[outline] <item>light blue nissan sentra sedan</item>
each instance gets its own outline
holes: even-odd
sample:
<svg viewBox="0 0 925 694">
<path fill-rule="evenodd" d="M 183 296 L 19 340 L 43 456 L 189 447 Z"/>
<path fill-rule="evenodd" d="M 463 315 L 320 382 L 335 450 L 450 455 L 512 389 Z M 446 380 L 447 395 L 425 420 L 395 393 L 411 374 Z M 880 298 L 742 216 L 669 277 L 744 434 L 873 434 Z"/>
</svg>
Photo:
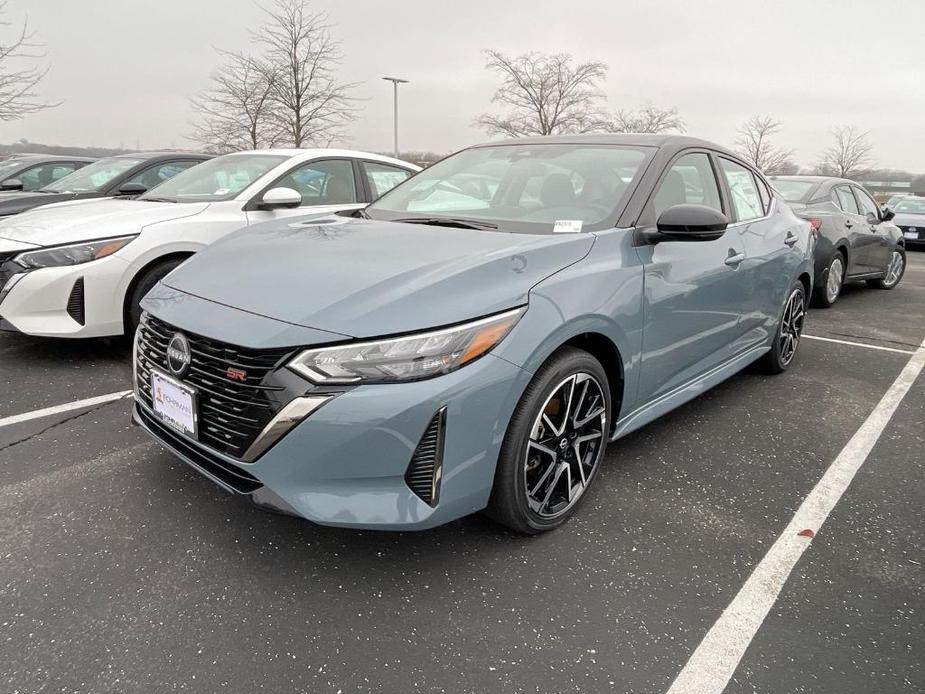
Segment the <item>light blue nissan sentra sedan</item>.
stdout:
<svg viewBox="0 0 925 694">
<path fill-rule="evenodd" d="M 399 530 L 432 527 L 480 510 L 519 532 L 536 533 L 557 527 L 574 513 L 594 481 L 608 445 L 759 360 L 770 373 L 783 373 L 795 360 L 814 272 L 811 224 L 796 217 L 759 172 L 731 152 L 708 142 L 681 136 L 592 135 L 493 142 L 464 150 L 409 178 L 363 211 L 325 218 L 285 219 L 239 231 L 208 248 L 164 278 L 143 301 L 144 315 L 136 336 L 134 420 L 170 450 L 221 486 L 256 503 L 328 525 Z"/>
</svg>

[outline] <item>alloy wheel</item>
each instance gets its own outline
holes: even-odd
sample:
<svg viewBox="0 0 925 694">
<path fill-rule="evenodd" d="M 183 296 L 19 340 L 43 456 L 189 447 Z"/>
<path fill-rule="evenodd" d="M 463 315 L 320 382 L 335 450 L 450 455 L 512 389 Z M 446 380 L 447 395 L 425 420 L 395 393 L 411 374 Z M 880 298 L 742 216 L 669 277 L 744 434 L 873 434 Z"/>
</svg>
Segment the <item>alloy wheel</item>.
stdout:
<svg viewBox="0 0 925 694">
<path fill-rule="evenodd" d="M 586 372 L 571 374 L 558 384 L 546 400 L 535 420 L 529 437 L 524 465 L 524 486 L 529 507 L 535 513 L 546 520 L 561 517 L 581 498 L 594 476 L 604 447 L 606 432 L 606 402 L 601 385 L 594 376 Z"/>
<path fill-rule="evenodd" d="M 803 328 L 805 313 L 805 305 L 804 292 L 798 288 L 793 290 L 785 306 L 781 321 L 778 338 L 779 344 L 779 354 L 782 365 L 786 366 L 791 362 L 797 350 Z"/>
<path fill-rule="evenodd" d="M 833 303 L 838 298 L 843 281 L 844 267 L 840 254 L 831 263 L 826 283 L 826 297 L 829 303 Z"/>
<path fill-rule="evenodd" d="M 899 280 L 903 274 L 904 266 L 904 258 L 901 252 L 894 250 L 885 276 L 883 280 L 883 285 L 888 288 L 893 287 Z"/>
</svg>

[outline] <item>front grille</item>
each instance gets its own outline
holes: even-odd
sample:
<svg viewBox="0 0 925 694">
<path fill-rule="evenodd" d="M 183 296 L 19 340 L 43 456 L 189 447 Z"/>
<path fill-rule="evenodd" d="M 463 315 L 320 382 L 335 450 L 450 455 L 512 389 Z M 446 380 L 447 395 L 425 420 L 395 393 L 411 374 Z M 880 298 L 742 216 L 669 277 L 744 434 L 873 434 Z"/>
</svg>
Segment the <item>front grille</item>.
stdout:
<svg viewBox="0 0 925 694">
<path fill-rule="evenodd" d="M 69 296 L 66 309 L 68 314 L 80 325 L 85 325 L 85 309 L 84 286 L 84 280 L 81 276 L 75 283 Z"/>
<path fill-rule="evenodd" d="M 210 456 L 201 449 L 187 442 L 180 436 L 151 416 L 144 409 L 135 406 L 139 417 L 146 427 L 153 431 L 166 443 L 198 467 L 210 474 L 238 493 L 247 494 L 254 492 L 262 486 L 261 482 L 254 476 L 242 469 L 227 463 L 216 457 Z"/>
<path fill-rule="evenodd" d="M 424 433 L 413 455 L 405 475 L 405 481 L 409 488 L 426 503 L 436 507 L 439 497 L 446 417 L 446 408 L 444 407 L 435 414 Z"/>
<path fill-rule="evenodd" d="M 199 438 L 202 443 L 234 458 L 240 458 L 283 405 L 276 396 L 284 387 L 267 385 L 263 382 L 268 374 L 282 364 L 293 349 L 257 350 L 242 348 L 183 331 L 189 342 L 192 362 L 182 381 L 198 389 Z M 138 392 L 144 403 L 153 408 L 150 379 L 152 365 L 169 374 L 166 356 L 166 346 L 178 329 L 147 314 L 139 328 L 137 362 Z M 244 373 L 242 382 L 228 377 L 228 369 L 235 369 L 239 378 Z"/>
</svg>

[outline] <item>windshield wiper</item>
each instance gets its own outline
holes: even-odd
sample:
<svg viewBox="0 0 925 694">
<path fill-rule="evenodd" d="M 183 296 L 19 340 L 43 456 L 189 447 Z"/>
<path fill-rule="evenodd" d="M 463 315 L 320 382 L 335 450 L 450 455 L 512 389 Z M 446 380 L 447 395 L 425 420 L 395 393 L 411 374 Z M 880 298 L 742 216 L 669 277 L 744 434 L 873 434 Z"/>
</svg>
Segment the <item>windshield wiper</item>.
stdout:
<svg viewBox="0 0 925 694">
<path fill-rule="evenodd" d="M 175 203 L 179 202 L 177 198 L 165 197 L 153 196 L 148 197 L 139 197 L 135 198 L 136 200 L 160 202 Z"/>
<path fill-rule="evenodd" d="M 498 225 L 492 223 L 458 218 L 436 217 L 413 217 L 409 218 L 394 219 L 390 221 L 402 223 L 413 223 L 437 226 L 449 227 L 478 230 L 498 230 Z"/>
</svg>

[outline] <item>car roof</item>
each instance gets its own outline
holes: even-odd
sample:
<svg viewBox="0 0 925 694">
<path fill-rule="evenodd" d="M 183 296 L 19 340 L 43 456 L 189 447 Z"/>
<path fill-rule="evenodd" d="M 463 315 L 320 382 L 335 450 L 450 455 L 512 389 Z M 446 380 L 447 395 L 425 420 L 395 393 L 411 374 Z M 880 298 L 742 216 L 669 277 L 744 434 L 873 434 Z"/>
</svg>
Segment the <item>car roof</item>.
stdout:
<svg viewBox="0 0 925 694">
<path fill-rule="evenodd" d="M 157 159 L 191 158 L 205 160 L 213 158 L 214 155 L 197 152 L 187 151 L 154 151 L 150 152 L 136 152 L 124 153 L 113 155 L 113 158 L 131 158 L 136 159 L 140 158 L 146 161 Z"/>
<path fill-rule="evenodd" d="M 714 150 L 739 158 L 735 153 L 720 145 L 700 138 L 674 134 L 647 134 L 619 133 L 615 134 L 601 133 L 602 134 L 559 135 L 513 138 L 480 144 L 474 147 L 487 147 L 503 145 L 524 144 L 530 145 L 537 144 L 593 144 L 635 146 L 676 149 L 677 150 L 694 147 L 700 147 Z"/>
<path fill-rule="evenodd" d="M 861 185 L 855 181 L 838 177 L 810 175 L 773 175 L 768 178 L 771 180 L 786 180 L 819 183 L 848 184 Z"/>
<path fill-rule="evenodd" d="M 383 155 L 362 151 L 331 148 L 312 148 L 308 149 L 288 148 L 271 148 L 265 149 L 246 150 L 230 153 L 224 156 L 239 156 L 256 154 L 284 156 L 298 160 L 307 160 L 322 157 L 338 157 L 364 159 L 384 162 L 419 170 L 420 167 L 410 162 Z"/>
<path fill-rule="evenodd" d="M 76 161 L 91 162 L 96 161 L 96 157 L 61 155 L 49 155 L 38 153 L 25 153 L 23 154 L 13 154 L 7 157 L 4 161 L 10 162 L 33 163 L 37 161 L 45 161 L 49 162 L 62 161 Z"/>
</svg>

